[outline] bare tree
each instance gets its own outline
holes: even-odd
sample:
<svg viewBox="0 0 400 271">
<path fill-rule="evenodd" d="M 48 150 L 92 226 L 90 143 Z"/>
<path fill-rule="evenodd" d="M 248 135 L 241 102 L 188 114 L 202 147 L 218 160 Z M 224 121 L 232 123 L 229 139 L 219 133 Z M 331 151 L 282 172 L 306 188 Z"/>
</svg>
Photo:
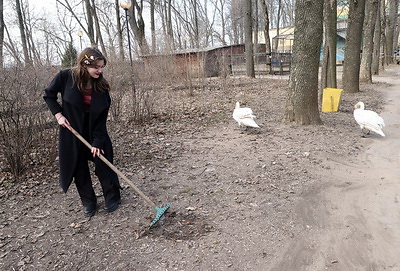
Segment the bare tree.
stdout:
<svg viewBox="0 0 400 271">
<path fill-rule="evenodd" d="M 273 46 L 275 52 L 279 51 L 278 50 L 279 43 L 279 39 L 280 25 L 281 13 L 282 3 L 281 5 L 282 0 L 278 0 L 278 6 L 277 17 L 277 21 L 276 25 L 277 25 L 276 29 L 277 29 L 276 33 L 277 39 L 275 39 L 275 44 Z"/>
<path fill-rule="evenodd" d="M 255 53 L 258 53 L 259 37 L 258 38 L 259 24 L 259 15 L 258 0 L 254 0 L 253 2 L 252 0 L 253 5 L 252 16 L 252 20 L 253 24 L 252 28 L 254 32 L 253 38 L 254 44 L 254 49 Z"/>
<path fill-rule="evenodd" d="M 393 63 L 394 43 L 395 43 L 394 38 L 395 30 L 397 23 L 398 10 L 399 2 L 398 0 L 389 0 L 388 3 L 388 8 L 389 10 L 387 23 L 386 28 L 386 49 L 387 47 L 386 56 L 387 65 Z"/>
<path fill-rule="evenodd" d="M 314 124 L 318 124 L 322 123 L 319 115 L 318 106 L 318 76 L 319 70 L 320 48 L 322 42 L 323 24 L 322 26 L 323 16 L 323 10 L 324 0 L 297 0 L 296 5 L 296 15 L 294 39 L 291 74 L 284 119 L 287 122 L 294 122 L 301 125 Z"/>
<path fill-rule="evenodd" d="M 382 33 L 381 28 L 382 30 L 381 21 L 381 6 L 383 2 L 384 4 L 384 0 L 378 0 L 377 10 L 377 14 L 374 31 L 373 46 L 373 51 L 371 68 L 371 72 L 374 76 L 375 75 L 379 74 L 380 52 L 381 54 L 381 39 Z"/>
<path fill-rule="evenodd" d="M 375 25 L 377 16 L 378 8 L 378 0 L 367 0 L 365 8 L 365 15 L 364 24 L 363 31 L 364 29 L 363 42 L 363 46 L 361 62 L 360 71 L 360 82 L 368 83 L 372 83 L 372 73 L 371 69 L 373 49 L 374 45 L 373 44 L 374 37 L 373 37 L 375 30 Z"/>
<path fill-rule="evenodd" d="M 252 1 L 250 0 L 243 0 L 244 7 L 245 13 L 245 45 L 246 67 L 246 72 L 247 76 L 254 78 L 255 77 L 254 62 L 253 49 L 253 45 L 252 32 L 253 34 L 252 25 Z"/>
<path fill-rule="evenodd" d="M 103 54 L 107 56 L 107 52 L 103 39 L 102 32 L 100 26 L 99 19 L 97 13 L 97 7 L 95 3 L 95 0 L 91 0 L 90 7 L 90 15 L 87 15 L 91 17 L 92 17 L 94 22 L 96 33 L 96 44 L 100 44 Z"/>
<path fill-rule="evenodd" d="M 25 26 L 20 0 L 16 0 L 16 8 L 18 20 L 19 28 L 21 37 L 21 41 L 24 57 L 25 64 L 31 64 L 31 60 L 29 54 L 28 48 L 26 35 Z"/>
<path fill-rule="evenodd" d="M 231 44 L 242 44 L 243 42 L 243 31 L 244 27 L 243 12 L 243 6 L 241 1 L 239 0 L 232 0 L 231 3 L 230 11 L 231 27 L 231 34 L 229 35 L 231 40 Z"/>
<path fill-rule="evenodd" d="M 4 49 L 3 51 L 4 45 L 4 31 L 5 27 L 4 18 L 4 9 L 3 0 L 0 0 L 0 69 L 4 68 L 3 67 L 4 59 L 3 55 Z"/>
<path fill-rule="evenodd" d="M 121 24 L 121 16 L 122 18 L 120 11 L 119 0 L 115 0 L 116 19 L 117 30 L 118 40 L 119 55 L 122 60 L 126 59 L 125 58 L 125 56 L 123 42 L 122 28 L 123 28 Z"/>
<path fill-rule="evenodd" d="M 350 1 L 348 23 L 347 31 L 346 36 L 346 40 L 345 59 L 343 69 L 343 87 L 344 91 L 354 93 L 359 91 L 359 81 L 361 44 L 362 38 L 362 32 L 364 19 L 365 9 L 365 0 L 358 0 L 356 1 Z"/>
<path fill-rule="evenodd" d="M 129 16 L 130 14 L 129 21 L 130 25 L 134 34 L 135 39 L 140 49 L 140 54 L 144 55 L 148 54 L 149 50 L 149 47 L 146 39 L 145 32 L 145 23 L 143 17 L 143 0 L 134 0 L 132 1 L 133 5 L 129 10 Z"/>
<path fill-rule="evenodd" d="M 385 65 L 387 65 L 387 46 L 386 37 L 387 39 L 386 30 L 387 21 L 386 8 L 386 0 L 381 0 L 381 7 L 380 11 L 381 17 L 381 40 L 380 42 L 381 46 L 380 69 L 384 70 L 385 69 Z"/>
<path fill-rule="evenodd" d="M 265 40 L 266 48 L 266 52 L 269 53 L 271 52 L 271 47 L 269 31 L 270 27 L 269 18 L 269 14 L 268 7 L 266 1 L 268 0 L 260 0 L 260 1 L 262 12 L 264 16 L 264 29 L 263 27 Z"/>
<path fill-rule="evenodd" d="M 150 0 L 150 19 L 151 37 L 151 51 L 154 55 L 156 52 L 156 38 L 155 21 L 155 0 Z"/>
<path fill-rule="evenodd" d="M 212 2 L 215 9 L 218 13 L 220 18 L 221 29 L 221 33 L 217 32 L 219 31 L 214 31 L 214 35 L 217 36 L 218 41 L 224 46 L 227 45 L 226 38 L 226 29 L 225 10 L 224 8 L 226 4 L 226 1 L 224 0 L 215 0 L 215 3 L 214 1 Z"/>
<path fill-rule="evenodd" d="M 323 58 L 321 76 L 321 89 L 328 88 L 337 88 L 336 67 L 336 55 L 337 33 L 337 0 L 330 0 L 325 2 L 324 7 L 324 24 L 325 28 L 324 37 L 324 41 Z"/>
</svg>

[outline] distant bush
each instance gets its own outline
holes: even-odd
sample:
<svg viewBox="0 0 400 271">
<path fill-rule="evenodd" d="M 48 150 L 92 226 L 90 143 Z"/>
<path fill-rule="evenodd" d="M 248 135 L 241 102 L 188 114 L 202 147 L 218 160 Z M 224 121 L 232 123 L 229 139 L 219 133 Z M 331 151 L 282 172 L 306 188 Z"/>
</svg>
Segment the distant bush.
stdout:
<svg viewBox="0 0 400 271">
<path fill-rule="evenodd" d="M 3 69 L 0 74 L 0 156 L 4 161 L 6 167 L 0 170 L 11 172 L 16 179 L 28 168 L 49 158 L 54 150 L 54 142 L 49 142 L 44 133 L 44 129 L 51 126 L 48 110 L 42 97 L 44 87 L 49 83 L 51 75 L 50 70 L 27 68 L 14 68 L 10 69 Z M 41 149 L 39 146 L 45 146 Z"/>
</svg>

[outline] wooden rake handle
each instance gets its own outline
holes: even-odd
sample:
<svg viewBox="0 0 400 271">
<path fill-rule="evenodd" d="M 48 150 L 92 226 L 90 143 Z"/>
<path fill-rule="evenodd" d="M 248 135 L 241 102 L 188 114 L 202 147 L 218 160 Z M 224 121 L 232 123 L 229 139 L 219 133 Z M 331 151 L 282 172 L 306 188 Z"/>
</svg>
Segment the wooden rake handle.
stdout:
<svg viewBox="0 0 400 271">
<path fill-rule="evenodd" d="M 100 154 L 97 156 L 105 163 L 121 178 L 136 192 L 139 196 L 153 208 L 157 207 L 156 206 L 151 200 L 136 187 L 126 176 L 111 163 L 102 155 Z M 68 124 L 67 129 L 68 129 L 83 143 L 91 150 L 92 146 L 75 130 L 70 126 Z"/>
</svg>

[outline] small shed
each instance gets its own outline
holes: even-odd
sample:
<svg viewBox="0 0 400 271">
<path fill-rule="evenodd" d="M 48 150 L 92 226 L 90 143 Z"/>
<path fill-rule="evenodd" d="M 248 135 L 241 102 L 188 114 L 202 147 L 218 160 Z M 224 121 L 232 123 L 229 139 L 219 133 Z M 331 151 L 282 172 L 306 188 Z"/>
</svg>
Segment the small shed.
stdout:
<svg viewBox="0 0 400 271">
<path fill-rule="evenodd" d="M 177 53 L 150 55 L 142 56 L 143 61 L 146 69 L 158 69 L 167 70 L 182 76 L 201 77 L 208 77 L 225 76 L 232 73 L 232 70 L 234 66 L 245 64 L 245 44 L 240 44 L 199 50 L 194 49 L 176 52 Z M 259 45 L 256 53 L 265 52 L 265 45 Z"/>
</svg>

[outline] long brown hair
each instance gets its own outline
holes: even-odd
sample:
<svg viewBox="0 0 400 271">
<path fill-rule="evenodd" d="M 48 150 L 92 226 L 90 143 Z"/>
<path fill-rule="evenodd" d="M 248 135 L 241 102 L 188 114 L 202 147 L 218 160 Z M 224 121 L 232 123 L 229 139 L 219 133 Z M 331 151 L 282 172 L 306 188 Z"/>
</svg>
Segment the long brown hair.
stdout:
<svg viewBox="0 0 400 271">
<path fill-rule="evenodd" d="M 77 59 L 77 66 L 71 70 L 75 76 L 76 80 L 76 85 L 80 92 L 85 93 L 85 87 L 84 87 L 87 82 L 91 80 L 92 86 L 93 91 L 106 92 L 110 91 L 110 86 L 107 80 L 103 77 L 103 73 L 100 74 L 99 78 L 91 78 L 87 70 L 87 67 L 95 67 L 99 60 L 104 60 L 104 66 L 108 63 L 105 57 L 100 51 L 99 49 L 92 47 L 88 47 L 83 50 L 80 54 Z"/>
</svg>

